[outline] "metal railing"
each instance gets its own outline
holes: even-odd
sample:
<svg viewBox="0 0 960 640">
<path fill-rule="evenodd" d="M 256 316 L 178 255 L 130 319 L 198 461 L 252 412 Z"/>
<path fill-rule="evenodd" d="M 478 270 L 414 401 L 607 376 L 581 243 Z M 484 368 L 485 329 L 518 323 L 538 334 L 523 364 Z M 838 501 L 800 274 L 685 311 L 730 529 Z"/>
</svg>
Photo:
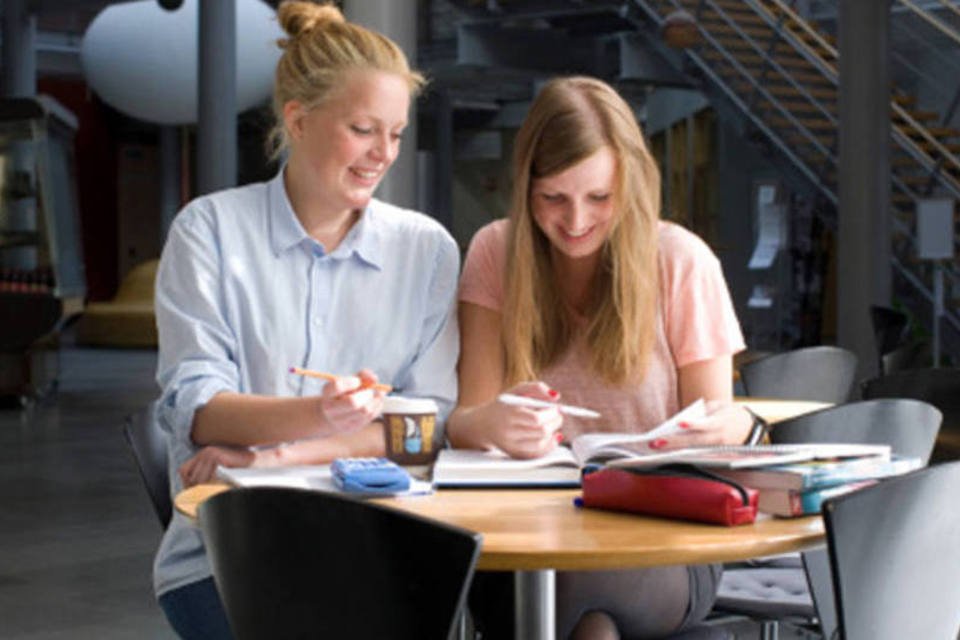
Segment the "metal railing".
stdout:
<svg viewBox="0 0 960 640">
<path fill-rule="evenodd" d="M 750 72 L 746 65 L 711 32 L 700 18 L 705 8 L 714 13 L 709 18 L 722 24 L 754 53 L 761 57 L 760 80 L 769 72 L 784 82 L 836 131 L 838 120 L 828 106 L 808 89 L 806 82 L 799 82 L 787 68 L 774 58 L 775 43 L 782 41 L 820 73 L 833 89 L 839 89 L 838 50 L 782 0 L 743 0 L 743 5 L 762 18 L 771 31 L 770 47 L 766 49 L 720 6 L 711 0 L 700 0 L 696 3 L 697 27 L 702 43 L 685 52 L 702 74 L 734 104 L 757 130 L 764 134 L 785 157 L 833 204 L 837 205 L 837 193 L 822 178 L 838 161 L 835 145 L 826 145 Z M 960 200 L 960 182 L 943 169 L 950 167 L 960 172 L 960 160 L 895 100 L 891 99 L 891 135 L 896 144 L 915 163 L 914 170 L 928 173 L 931 182 L 942 188 L 944 192 Z M 952 264 L 933 265 L 931 273 L 924 267 L 894 256 L 891 263 L 894 270 L 927 302 L 936 305 L 936 270 L 948 276 L 953 291 L 960 291 L 960 270 Z M 904 194 L 910 201 L 909 207 L 897 206 L 902 215 L 913 215 L 917 202 L 931 192 L 930 186 L 918 189 L 907 183 L 897 172 L 891 171 L 891 185 L 894 191 Z M 823 158 L 819 172 L 813 168 L 808 154 L 798 154 L 793 146 L 787 145 L 779 130 L 790 128 Z M 909 240 L 909 249 L 916 249 L 916 236 L 908 222 L 892 214 L 891 229 Z M 760 95 L 785 124 L 779 127 L 770 125 L 755 107 L 755 95 Z M 633 0 L 659 26 L 663 21 L 663 14 L 647 0 Z M 691 10 L 691 1 L 661 0 L 658 7 L 674 10 Z M 722 61 L 733 73 L 723 73 L 720 63 L 711 64 L 703 54 L 706 46 L 716 51 L 713 59 Z M 942 316 L 960 334 L 960 320 L 954 310 Z M 731 84 L 738 80 L 746 80 L 749 95 L 746 100 Z M 898 0 L 911 4 L 910 0 Z"/>
</svg>

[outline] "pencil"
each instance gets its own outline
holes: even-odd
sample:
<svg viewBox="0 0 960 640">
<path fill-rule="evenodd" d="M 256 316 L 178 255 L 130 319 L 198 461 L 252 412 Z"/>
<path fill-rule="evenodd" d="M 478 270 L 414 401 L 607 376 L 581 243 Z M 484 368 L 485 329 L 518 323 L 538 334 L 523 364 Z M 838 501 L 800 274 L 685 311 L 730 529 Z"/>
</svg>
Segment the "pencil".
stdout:
<svg viewBox="0 0 960 640">
<path fill-rule="evenodd" d="M 294 374 L 322 379 L 329 381 L 333 381 L 341 377 L 335 374 L 296 367 L 290 367 L 289 371 Z M 392 386 L 379 383 L 371 385 L 363 380 L 360 389 L 370 388 L 388 393 L 392 390 Z"/>
<path fill-rule="evenodd" d="M 508 404 L 519 406 L 524 406 L 538 408 L 556 408 L 562 413 L 578 417 L 594 419 L 600 418 L 601 414 L 590 409 L 569 405 L 560 404 L 532 398 L 525 396 L 521 396 L 508 393 L 503 393 L 498 396 L 498 401 Z"/>
</svg>

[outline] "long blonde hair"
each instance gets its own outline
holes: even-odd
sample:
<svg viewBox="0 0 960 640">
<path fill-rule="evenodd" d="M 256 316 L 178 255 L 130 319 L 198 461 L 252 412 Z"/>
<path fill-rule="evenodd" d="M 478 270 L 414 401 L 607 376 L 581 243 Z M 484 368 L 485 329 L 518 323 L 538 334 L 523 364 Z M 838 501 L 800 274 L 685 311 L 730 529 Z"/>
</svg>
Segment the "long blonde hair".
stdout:
<svg viewBox="0 0 960 640">
<path fill-rule="evenodd" d="M 617 385 L 642 380 L 653 344 L 658 300 L 657 243 L 660 202 L 660 174 L 629 105 L 609 85 L 589 77 L 568 77 L 551 80 L 542 87 L 515 139 L 508 259 L 501 327 L 508 385 L 537 378 L 545 367 L 554 364 L 575 338 L 576 329 L 563 301 L 551 259 L 550 242 L 533 219 L 530 205 L 531 181 L 562 172 L 607 146 L 617 158 L 614 188 L 614 222 L 603 248 L 587 316 L 586 339 L 592 370 L 608 383 Z"/>
<path fill-rule="evenodd" d="M 288 101 L 295 100 L 309 108 L 319 105 L 338 88 L 345 72 L 356 69 L 366 69 L 395 73 L 406 80 L 412 96 L 416 96 L 426 83 L 422 74 L 411 69 L 404 53 L 392 40 L 380 33 L 347 21 L 340 10 L 331 4 L 288 0 L 280 4 L 277 11 L 278 21 L 289 37 L 278 40 L 278 46 L 284 51 L 276 67 L 273 96 L 273 109 L 275 124 L 268 138 L 267 145 L 271 157 L 276 158 L 289 144 L 289 137 L 284 125 L 283 108 Z"/>
</svg>

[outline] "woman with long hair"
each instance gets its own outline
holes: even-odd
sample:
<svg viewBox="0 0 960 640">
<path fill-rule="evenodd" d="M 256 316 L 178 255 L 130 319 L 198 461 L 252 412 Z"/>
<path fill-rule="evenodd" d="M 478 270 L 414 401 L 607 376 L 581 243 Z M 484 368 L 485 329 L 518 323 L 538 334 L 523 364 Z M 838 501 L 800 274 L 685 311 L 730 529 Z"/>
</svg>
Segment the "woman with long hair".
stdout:
<svg viewBox="0 0 960 640">
<path fill-rule="evenodd" d="M 743 442 L 751 432 L 752 416 L 732 403 L 732 355 L 745 346 L 718 260 L 703 241 L 681 227 L 660 219 L 660 175 L 630 106 L 608 84 L 585 76 L 548 81 L 535 99 L 515 139 L 513 163 L 514 184 L 509 218 L 486 225 L 471 241 L 458 294 L 461 343 L 459 403 L 448 421 L 447 435 L 455 447 L 498 449 L 518 458 L 536 457 L 585 431 L 642 432 L 651 429 L 699 397 L 707 401 L 708 416 L 682 424 L 682 434 L 650 443 L 654 449 Z M 557 579 L 558 631 L 565 637 L 659 637 L 700 621 L 713 605 L 719 567 L 666 567 L 635 571 L 559 573 Z M 517 394 L 591 407 L 603 413 L 598 422 L 562 416 L 556 408 L 536 409 L 497 402 L 497 395 L 508 389 Z"/>
</svg>

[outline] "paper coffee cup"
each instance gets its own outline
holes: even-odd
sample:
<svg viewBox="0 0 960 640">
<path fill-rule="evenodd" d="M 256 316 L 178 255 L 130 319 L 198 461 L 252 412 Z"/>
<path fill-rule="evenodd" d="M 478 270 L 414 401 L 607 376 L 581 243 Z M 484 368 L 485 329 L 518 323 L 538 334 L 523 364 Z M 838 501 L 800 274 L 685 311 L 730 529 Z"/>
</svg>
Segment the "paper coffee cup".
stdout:
<svg viewBox="0 0 960 640">
<path fill-rule="evenodd" d="M 401 465 L 419 465 L 432 463 L 442 445 L 443 435 L 436 422 L 438 410 L 436 402 L 428 398 L 417 398 L 397 396 L 387 396 L 384 401 L 382 412 L 385 432 L 386 456 Z"/>
</svg>

